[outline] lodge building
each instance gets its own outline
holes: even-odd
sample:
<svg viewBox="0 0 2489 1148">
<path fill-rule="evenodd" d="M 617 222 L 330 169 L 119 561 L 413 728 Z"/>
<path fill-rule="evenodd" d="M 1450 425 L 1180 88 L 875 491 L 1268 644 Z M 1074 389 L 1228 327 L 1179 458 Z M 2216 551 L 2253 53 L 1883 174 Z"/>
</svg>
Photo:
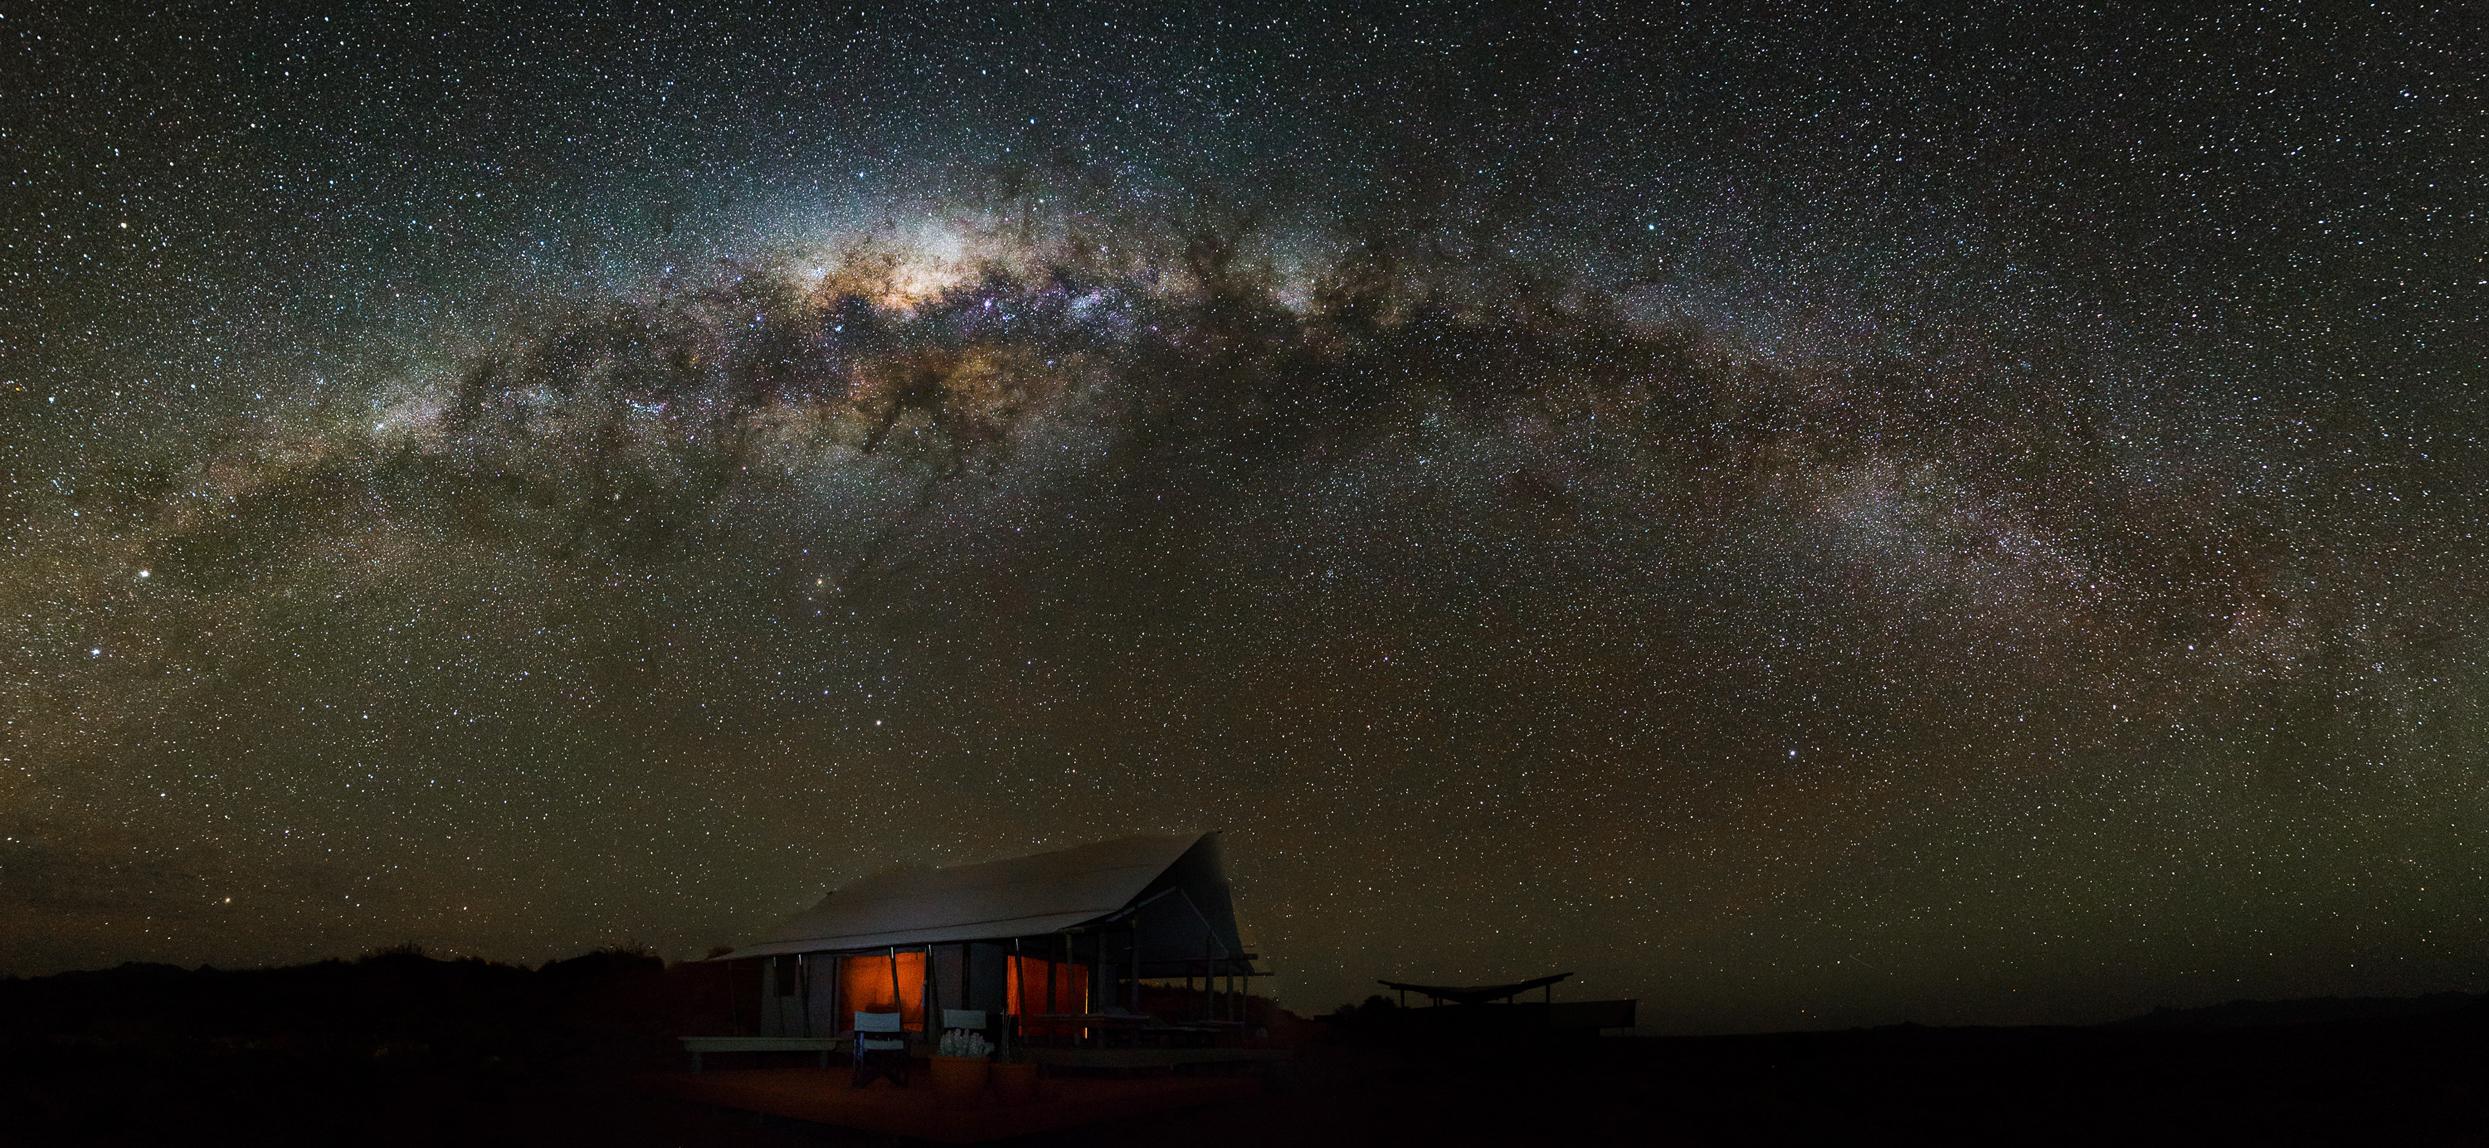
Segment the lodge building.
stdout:
<svg viewBox="0 0 2489 1148">
<path fill-rule="evenodd" d="M 1138 1043 L 1146 1030 L 1179 1029 L 1208 1036 L 1249 1024 L 1247 987 L 1260 972 L 1240 939 L 1217 834 L 1132 836 L 976 865 L 888 870 L 840 888 L 755 941 L 712 959 L 729 969 L 728 1025 L 740 1035 L 783 1039 L 789 1049 L 845 1035 L 856 1013 L 900 1013 L 907 1031 L 920 1034 L 946 1010 L 976 1010 L 1001 1019 L 1010 1037 L 1038 1044 Z"/>
</svg>

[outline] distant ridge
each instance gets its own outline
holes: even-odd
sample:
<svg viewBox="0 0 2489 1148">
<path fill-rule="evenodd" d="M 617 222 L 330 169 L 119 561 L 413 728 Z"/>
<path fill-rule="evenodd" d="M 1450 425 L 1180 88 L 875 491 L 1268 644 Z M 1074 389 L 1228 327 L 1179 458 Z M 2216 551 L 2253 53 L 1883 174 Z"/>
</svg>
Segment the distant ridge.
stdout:
<svg viewBox="0 0 2489 1148">
<path fill-rule="evenodd" d="M 2272 1001 L 2244 1000 L 2192 1008 L 2159 1007 L 2149 1014 L 2112 1022 L 2101 1027 L 2133 1029 L 2227 1029 L 2405 1019 L 2470 1011 L 2489 1014 L 2489 995 L 2454 992 L 2442 992 L 2407 998 L 2367 997 L 2326 997 Z"/>
</svg>

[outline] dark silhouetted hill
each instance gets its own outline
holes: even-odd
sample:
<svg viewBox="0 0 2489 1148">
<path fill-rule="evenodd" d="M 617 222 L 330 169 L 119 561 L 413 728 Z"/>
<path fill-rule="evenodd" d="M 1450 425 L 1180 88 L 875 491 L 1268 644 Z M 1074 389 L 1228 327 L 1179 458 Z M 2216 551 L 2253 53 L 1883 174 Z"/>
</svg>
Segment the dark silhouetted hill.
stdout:
<svg viewBox="0 0 2489 1148">
<path fill-rule="evenodd" d="M 1354 1008 L 1325 1020 L 1282 1086 L 1251 1103 L 1100 1124 L 1041 1143 L 1099 1148 L 1183 1142 L 1190 1148 L 1367 1143 L 1457 1144 L 1644 1143 L 1739 1145 L 1846 1142 L 1936 1144 L 2489 1143 L 2489 1001 L 2450 992 L 2422 998 L 2238 1002 L 2086 1027 L 1954 1028 L 1919 1026 L 1742 1036 L 1585 1038 L 1551 1043 L 1408 1041 L 1402 1026 L 1361 1024 Z M 431 957 L 410 948 L 289 968 L 237 971 L 145 965 L 0 982 L 0 1145 L 223 1143 L 382 1145 L 456 1144 L 781 1145 L 855 1142 L 832 1131 L 671 1102 L 643 1086 L 645 1073 L 684 1067 L 674 1035 L 718 1031 L 718 1003 L 759 991 L 722 964 L 667 965 L 647 953 L 608 950 L 533 968 Z"/>
<path fill-rule="evenodd" d="M 530 969 L 472 959 L 440 960 L 407 946 L 354 959 L 247 971 L 132 963 L 106 970 L 0 980 L 0 1144 L 282 1143 L 365 1144 L 559 1143 L 688 1144 L 719 1142 L 722 1114 L 652 1104 L 629 1086 L 632 1073 L 669 1063 L 678 1000 L 664 961 L 643 952 L 600 951 Z M 737 1142 L 782 1143 L 767 1133 L 732 1129 Z"/>
<path fill-rule="evenodd" d="M 2477 1024 L 2489 1016 L 2489 995 L 2447 992 L 2407 998 L 2329 997 L 2273 1001 L 2234 1001 L 2217 1005 L 2187 1008 L 2159 1008 L 2148 1014 L 2111 1023 L 2108 1027 L 2135 1029 L 2222 1029 L 2395 1020 L 2429 1017 L 2455 1022 L 2467 1020 Z"/>
</svg>

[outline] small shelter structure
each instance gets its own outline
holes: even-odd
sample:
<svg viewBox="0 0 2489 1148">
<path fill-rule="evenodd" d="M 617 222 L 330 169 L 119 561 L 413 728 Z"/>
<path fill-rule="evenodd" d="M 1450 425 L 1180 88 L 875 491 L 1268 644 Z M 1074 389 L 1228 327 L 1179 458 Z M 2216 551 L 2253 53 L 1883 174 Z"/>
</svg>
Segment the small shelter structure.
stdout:
<svg viewBox="0 0 2489 1148">
<path fill-rule="evenodd" d="M 1552 986 L 1571 977 L 1573 973 L 1563 972 L 1512 983 L 1480 986 L 1446 986 L 1399 982 L 1386 979 L 1377 982 L 1398 992 L 1400 1005 L 1407 1006 L 1409 993 L 1414 992 L 1426 997 L 1430 1003 L 1479 1004 L 1500 1000 L 1510 1004 L 1522 993 L 1534 989 L 1541 989 L 1545 1003 L 1552 1003 Z"/>
<path fill-rule="evenodd" d="M 1383 979 L 1377 982 L 1397 993 L 1399 1006 L 1390 1022 L 1403 1030 L 1439 1035 L 1594 1034 L 1604 1030 L 1631 1028 L 1635 1023 L 1637 1001 L 1628 999 L 1557 1002 L 1552 987 L 1572 977 L 1568 971 L 1513 982 L 1466 986 L 1429 984 Z M 1426 998 L 1427 1008 L 1408 1008 L 1411 993 Z M 1535 990 L 1540 1000 L 1526 1003 L 1518 998 Z"/>
</svg>

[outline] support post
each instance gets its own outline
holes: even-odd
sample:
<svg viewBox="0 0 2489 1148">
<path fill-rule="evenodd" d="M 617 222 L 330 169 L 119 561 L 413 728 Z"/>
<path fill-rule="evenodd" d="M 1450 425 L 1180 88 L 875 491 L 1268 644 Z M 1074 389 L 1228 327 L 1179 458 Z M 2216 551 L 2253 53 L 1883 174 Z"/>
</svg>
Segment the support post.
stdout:
<svg viewBox="0 0 2489 1148">
<path fill-rule="evenodd" d="M 896 947 L 893 945 L 889 947 L 887 956 L 889 977 L 893 995 L 893 1008 L 902 1018 L 901 1038 L 904 1042 L 904 1009 L 896 960 Z"/>
<path fill-rule="evenodd" d="M 1006 1014 L 1004 1036 L 1007 1042 L 1003 1050 L 1007 1058 L 1017 1055 L 1025 1036 L 1027 1011 L 1025 1007 L 1026 985 L 1021 939 L 1015 936 L 1012 940 L 1012 947 L 1006 957 L 1004 1010 Z M 1016 1000 L 1012 993 L 1017 988 Z"/>
</svg>

